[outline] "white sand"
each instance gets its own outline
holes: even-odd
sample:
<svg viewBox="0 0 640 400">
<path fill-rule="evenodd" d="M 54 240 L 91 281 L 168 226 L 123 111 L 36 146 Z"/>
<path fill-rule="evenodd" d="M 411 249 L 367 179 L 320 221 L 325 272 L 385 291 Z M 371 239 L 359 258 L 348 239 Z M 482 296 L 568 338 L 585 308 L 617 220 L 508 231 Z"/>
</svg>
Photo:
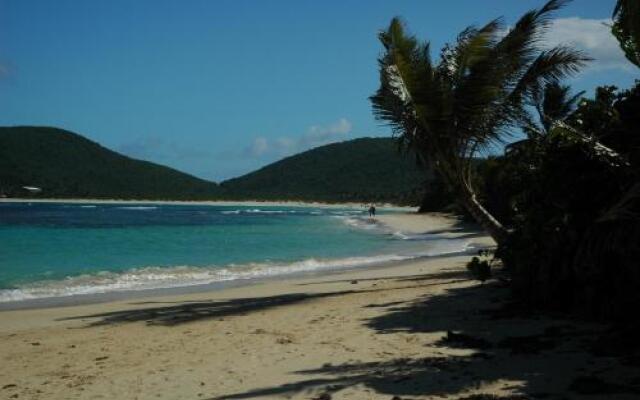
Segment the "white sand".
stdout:
<svg viewBox="0 0 640 400">
<path fill-rule="evenodd" d="M 551 399 L 562 397 L 574 377 L 609 368 L 611 379 L 623 379 L 627 371 L 613 368 L 612 360 L 591 357 L 580 348 L 584 336 L 573 333 L 552 350 L 531 354 L 516 354 L 507 348 L 473 349 L 442 341 L 448 330 L 470 334 L 495 344 L 509 335 L 538 335 L 549 327 L 568 326 L 572 331 L 593 331 L 600 328 L 548 319 L 491 319 L 483 310 L 500 307 L 505 290 L 495 283 L 481 285 L 468 279 L 464 267 L 468 257 L 454 257 L 408 262 L 390 267 L 278 282 L 272 281 L 214 292 L 60 308 L 0 312 L 0 399 L 156 399 L 275 398 L 312 399 L 328 393 L 334 399 L 420 399 L 461 398 L 475 393 L 512 394 L 551 393 Z M 416 232 L 447 228 L 445 218 L 409 215 L 380 218 L 385 223 Z M 634 398 L 621 394 L 605 398 Z"/>
</svg>

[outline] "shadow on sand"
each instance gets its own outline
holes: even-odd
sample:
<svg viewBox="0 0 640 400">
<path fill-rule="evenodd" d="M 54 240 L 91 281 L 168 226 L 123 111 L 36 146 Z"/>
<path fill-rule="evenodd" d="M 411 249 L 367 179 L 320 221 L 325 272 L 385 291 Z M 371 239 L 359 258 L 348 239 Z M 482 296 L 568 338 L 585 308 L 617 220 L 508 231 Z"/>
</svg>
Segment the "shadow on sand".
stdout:
<svg viewBox="0 0 640 400">
<path fill-rule="evenodd" d="M 341 291 L 334 292 L 311 294 L 307 293 L 296 293 L 264 297 L 245 298 L 217 301 L 201 301 L 181 302 L 168 306 L 131 309 L 104 313 L 71 317 L 63 320 L 75 320 L 98 319 L 87 326 L 95 326 L 135 322 L 145 322 L 150 325 L 173 326 L 200 320 L 242 315 L 317 299 L 339 296 L 354 293 L 356 291 Z M 135 304 L 158 304 L 152 302 L 134 303 Z"/>
<path fill-rule="evenodd" d="M 409 301 L 393 301 L 363 305 L 381 311 L 377 316 L 363 321 L 364 326 L 380 335 L 413 335 L 416 340 L 424 342 L 424 353 L 412 357 L 381 360 L 360 360 L 338 365 L 323 362 L 318 367 L 291 372 L 291 383 L 218 396 L 210 399 L 244 399 L 264 397 L 288 397 L 301 394 L 310 398 L 331 398 L 331 394 L 352 388 L 400 398 L 453 396 L 459 399 L 489 400 L 498 399 L 574 399 L 577 393 L 587 398 L 628 399 L 639 398 L 640 376 L 637 369 L 624 367 L 608 358 L 599 358 L 589 352 L 602 327 L 538 315 L 505 312 L 509 290 L 497 281 L 488 284 L 450 288 L 444 294 L 428 295 Z M 325 293 L 298 293 L 264 297 L 245 298 L 217 301 L 198 301 L 174 303 L 137 303 L 148 307 L 68 318 L 74 320 L 96 319 L 87 326 L 139 322 L 145 322 L 149 325 L 174 326 L 194 321 L 242 315 L 314 300 L 367 292 L 389 291 L 454 283 L 464 279 L 467 273 L 461 270 L 447 270 L 436 274 L 418 275 L 380 279 L 397 281 L 401 285 L 389 288 L 334 291 Z M 475 393 L 501 390 L 518 393 L 516 397 L 471 397 Z"/>
<path fill-rule="evenodd" d="M 150 306 L 96 314 L 78 316 L 62 319 L 65 320 L 85 320 L 96 319 L 87 326 L 95 326 L 135 322 L 145 322 L 149 325 L 173 326 L 200 320 L 237 316 L 295 304 L 318 299 L 362 293 L 382 291 L 388 289 L 377 289 L 348 290 L 318 293 L 294 293 L 263 297 L 239 298 L 235 299 L 215 301 L 211 300 L 200 301 L 160 302 L 148 301 L 129 303 L 133 305 Z M 397 281 L 411 283 L 410 287 L 422 287 L 452 283 L 463 279 L 463 273 L 457 272 L 446 272 L 421 276 L 417 275 L 396 278 Z M 153 307 L 149 305 L 165 304 L 165 306 Z M 329 283 L 351 282 L 347 281 L 334 281 Z M 429 281 L 437 281 L 432 283 L 424 283 Z M 444 279 L 452 279 L 448 281 L 441 281 Z"/>
<path fill-rule="evenodd" d="M 441 340 L 425 342 L 425 353 L 428 357 L 401 358 L 377 362 L 354 362 L 338 365 L 326 364 L 315 369 L 301 370 L 291 373 L 299 379 L 284 385 L 263 388 L 211 398 L 210 400 L 243 399 L 266 397 L 288 397 L 298 394 L 307 395 L 311 398 L 331 398 L 331 394 L 352 387 L 356 387 L 394 398 L 430 397 L 451 396 L 478 400 L 505 399 L 574 399 L 577 393 L 591 399 L 602 398 L 636 399 L 640 391 L 637 385 L 620 378 L 620 369 L 609 362 L 597 359 L 585 350 L 597 335 L 598 331 L 595 327 L 539 316 L 510 316 L 505 318 L 502 312 L 508 292 L 498 282 L 489 284 L 448 290 L 448 294 L 421 298 L 412 303 L 392 302 L 366 306 L 385 309 L 385 313 L 364 322 L 366 326 L 380 334 L 407 333 L 442 333 Z M 515 396 L 501 396 L 479 395 L 484 390 L 517 392 Z M 418 276 L 400 279 L 421 280 Z"/>
<path fill-rule="evenodd" d="M 453 269 L 449 270 L 445 269 L 440 272 L 427 274 L 404 275 L 400 276 L 386 276 L 382 278 L 372 278 L 358 279 L 357 282 L 374 282 L 387 281 L 410 282 L 440 281 L 446 279 L 452 280 L 448 282 L 439 282 L 436 284 L 440 285 L 469 279 L 468 273 L 459 269 Z M 299 283 L 298 286 L 310 286 L 337 283 L 348 283 L 354 281 L 351 279 L 341 279 L 337 280 L 331 280 L 303 283 Z M 451 257 L 459 257 L 459 254 L 455 254 Z"/>
</svg>

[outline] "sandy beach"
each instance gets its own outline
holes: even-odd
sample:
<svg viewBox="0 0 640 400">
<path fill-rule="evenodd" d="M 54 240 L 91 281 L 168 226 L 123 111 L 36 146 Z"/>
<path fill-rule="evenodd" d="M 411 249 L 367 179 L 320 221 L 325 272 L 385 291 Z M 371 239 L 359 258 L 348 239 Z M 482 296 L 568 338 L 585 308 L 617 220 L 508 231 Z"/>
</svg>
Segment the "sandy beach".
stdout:
<svg viewBox="0 0 640 400">
<path fill-rule="evenodd" d="M 619 358 L 598 356 L 589 351 L 606 327 L 542 315 L 529 316 L 507 308 L 508 290 L 497 278 L 484 284 L 469 279 L 465 266 L 469 256 L 449 256 L 394 264 L 383 268 L 364 269 L 326 275 L 265 282 L 209 292 L 122 300 L 108 303 L 0 312 L 0 399 L 246 399 L 250 398 L 333 399 L 461 399 L 485 393 L 508 398 L 603 398 L 602 390 L 609 388 L 605 398 L 638 399 L 630 382 L 637 378 L 637 367 L 621 365 Z M 455 235 L 470 234 L 458 228 L 458 222 L 442 215 L 421 216 L 401 214 L 379 218 L 382 223 L 404 232 L 420 233 L 449 230 Z M 480 236 L 476 239 L 491 246 L 490 239 Z"/>
</svg>

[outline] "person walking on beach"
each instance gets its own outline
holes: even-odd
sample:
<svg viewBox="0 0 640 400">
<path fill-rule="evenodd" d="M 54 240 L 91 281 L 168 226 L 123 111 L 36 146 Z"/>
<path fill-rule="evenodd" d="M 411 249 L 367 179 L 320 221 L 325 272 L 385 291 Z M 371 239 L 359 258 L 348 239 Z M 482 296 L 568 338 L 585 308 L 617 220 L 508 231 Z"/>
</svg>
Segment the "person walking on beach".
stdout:
<svg viewBox="0 0 640 400">
<path fill-rule="evenodd" d="M 375 217 L 376 211 L 376 209 L 374 205 L 372 204 L 369 208 L 369 216 L 370 218 Z"/>
</svg>

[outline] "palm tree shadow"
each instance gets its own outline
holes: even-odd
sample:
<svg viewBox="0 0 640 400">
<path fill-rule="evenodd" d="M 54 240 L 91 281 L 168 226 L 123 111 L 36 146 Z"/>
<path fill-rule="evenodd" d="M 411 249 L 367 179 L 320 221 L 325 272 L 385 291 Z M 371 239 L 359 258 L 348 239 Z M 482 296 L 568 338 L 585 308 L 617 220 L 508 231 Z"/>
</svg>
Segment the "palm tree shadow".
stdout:
<svg viewBox="0 0 640 400">
<path fill-rule="evenodd" d="M 517 396 L 485 398 L 507 399 L 564 398 L 575 380 L 586 375 L 594 374 L 607 364 L 599 364 L 584 350 L 584 342 L 590 342 L 596 336 L 594 328 L 546 317 L 504 311 L 508 290 L 496 281 L 490 284 L 451 289 L 445 294 L 420 298 L 411 303 L 395 302 L 366 305 L 386 310 L 383 314 L 364 321 L 365 325 L 379 334 L 406 333 L 441 333 L 441 340 L 425 341 L 426 357 L 400 358 L 385 361 L 357 362 L 336 365 L 326 364 L 318 368 L 291 372 L 302 379 L 279 386 L 259 388 L 244 392 L 214 397 L 209 400 L 242 399 L 265 397 L 286 397 L 301 394 L 318 397 L 322 393 L 331 393 L 358 386 L 389 396 L 462 396 L 480 392 L 487 387 L 515 392 Z M 638 388 L 617 384 L 609 384 L 595 393 L 608 396 L 612 393 L 639 394 Z M 603 373 L 609 379 L 615 379 L 616 370 Z"/>
<path fill-rule="evenodd" d="M 401 282 L 419 282 L 434 281 L 438 284 L 451 283 L 449 282 L 441 282 L 446 279 L 454 280 L 468 280 L 469 274 L 465 271 L 456 268 L 454 269 L 443 269 L 442 271 L 425 274 L 425 273 L 410 275 L 385 276 L 381 277 L 352 279 L 343 279 L 316 281 L 302 283 L 296 284 L 299 286 L 310 286 L 336 283 L 363 282 L 367 282 L 386 281 L 391 280 Z M 459 254 L 438 256 L 439 260 L 448 257 L 459 257 Z"/>
<path fill-rule="evenodd" d="M 323 376 L 269 388 L 263 388 L 245 392 L 211 398 L 210 400 L 221 400 L 244 399 L 273 396 L 286 397 L 301 393 L 312 394 L 337 392 L 346 388 L 360 385 L 375 391 L 393 396 L 440 395 L 459 392 L 470 386 L 474 386 L 475 376 L 470 376 L 466 379 L 459 379 L 457 370 L 474 363 L 473 357 L 457 357 L 453 359 L 437 358 L 406 359 L 397 359 L 385 362 L 371 362 L 344 364 L 335 366 L 326 366 L 316 369 L 296 371 L 295 374 L 304 375 Z"/>
<path fill-rule="evenodd" d="M 347 295 L 355 293 L 362 293 L 382 291 L 387 289 L 360 289 L 315 293 L 291 293 L 271 296 L 242 298 L 216 301 L 212 300 L 200 301 L 159 302 L 153 301 L 146 301 L 130 303 L 132 305 L 145 306 L 137 308 L 95 314 L 75 316 L 61 319 L 62 321 L 69 320 L 95 320 L 87 325 L 88 327 L 135 322 L 144 322 L 148 325 L 167 326 L 174 326 L 200 320 L 220 318 L 247 314 L 318 299 Z M 406 282 L 413 287 L 419 286 L 424 287 L 456 282 L 467 276 L 459 271 L 446 271 L 441 273 L 390 278 L 384 278 L 384 280 L 393 279 L 399 282 Z M 339 280 L 324 283 L 338 283 L 347 281 Z M 442 281 L 449 278 L 450 281 Z M 380 280 L 380 278 L 370 280 Z"/>
<path fill-rule="evenodd" d="M 498 282 L 494 281 L 486 285 L 460 288 L 449 288 L 445 294 L 435 296 L 427 295 L 411 303 L 388 308 L 386 313 L 366 321 L 365 325 L 381 334 L 401 332 L 414 333 L 428 333 L 464 330 L 465 331 L 472 329 L 471 325 L 475 322 L 474 318 L 469 319 L 469 315 L 480 314 L 490 315 L 499 313 L 504 307 L 504 300 L 508 298 L 508 289 Z M 487 331 L 484 335 L 491 335 L 491 331 Z M 410 279 L 420 279 L 418 276 Z"/>
<path fill-rule="evenodd" d="M 199 320 L 220 318 L 247 314 L 317 299 L 346 295 L 355 291 L 338 291 L 325 293 L 295 293 L 263 297 L 242 298 L 226 300 L 197 302 L 197 301 L 180 302 L 174 305 L 155 307 L 128 309 L 103 313 L 70 317 L 61 320 L 76 320 L 97 319 L 87 326 L 96 326 L 137 322 L 146 322 L 147 325 L 174 326 Z"/>
</svg>

